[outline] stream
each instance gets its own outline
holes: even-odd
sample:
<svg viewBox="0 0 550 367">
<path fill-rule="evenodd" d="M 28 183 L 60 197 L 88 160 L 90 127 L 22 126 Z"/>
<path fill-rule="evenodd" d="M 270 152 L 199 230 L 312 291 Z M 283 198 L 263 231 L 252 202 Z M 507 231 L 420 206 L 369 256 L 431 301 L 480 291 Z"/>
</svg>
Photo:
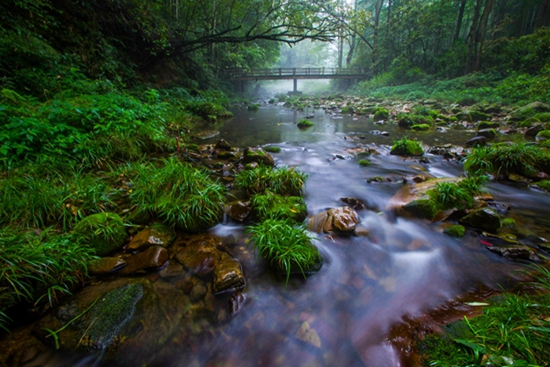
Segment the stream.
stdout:
<svg viewBox="0 0 550 367">
<path fill-rule="evenodd" d="M 458 318 L 475 310 L 459 300 L 466 295 L 469 301 L 483 300 L 486 294 L 511 287 L 521 279 L 525 264 L 503 258 L 487 250 L 476 232 L 469 229 L 465 237 L 457 240 L 443 233 L 442 223 L 396 217 L 387 207 L 391 197 L 403 186 L 403 181 L 420 174 L 429 174 L 435 177 L 455 177 L 463 174 L 462 164 L 456 160 L 446 160 L 442 156 L 425 154 L 430 163 L 421 163 L 418 158 L 405 158 L 388 154 L 391 144 L 404 136 L 415 137 L 429 146 L 451 143 L 460 146 L 475 135 L 475 131 L 461 130 L 419 133 L 399 129 L 396 124 L 378 124 L 367 117 L 333 116 L 321 110 L 299 112 L 280 106 L 263 104 L 257 112 L 234 108 L 234 117 L 219 126 L 220 136 L 204 142 L 213 143 L 222 138 L 235 147 L 278 145 L 282 152 L 272 153 L 277 166 L 295 166 L 309 175 L 304 194 L 310 217 L 330 208 L 345 206 L 342 198 L 356 198 L 367 206 L 357 211 L 364 234 L 355 236 L 336 236 L 317 234 L 315 243 L 323 256 L 324 264 L 320 271 L 306 279 L 294 277 L 286 285 L 244 241 L 245 226 L 227 218 L 208 232 L 213 235 L 237 239 L 231 254 L 241 262 L 247 284 L 242 292 L 244 299 L 238 312 L 231 316 L 217 314 L 193 320 L 192 325 L 181 323 L 173 328 L 168 336 L 151 335 L 152 344 L 155 338 L 165 340 L 153 348 L 122 349 L 115 362 L 104 363 L 101 358 L 56 356 L 43 365 L 114 365 L 179 366 L 279 366 L 351 366 L 382 367 L 413 366 L 415 361 L 407 358 L 409 351 L 391 329 L 401 324 L 444 307 L 454 300 L 454 305 L 446 311 Z M 515 219 L 525 238 L 550 238 L 550 195 L 515 184 L 489 182 L 487 188 L 497 201 L 509 204 L 511 208 L 505 215 Z M 358 166 L 353 150 L 371 147 L 381 153 L 370 156 L 371 166 Z M 314 127 L 306 130 L 297 129 L 296 122 L 312 112 Z M 383 182 L 366 182 L 373 176 L 383 176 Z M 215 304 L 226 304 L 229 296 L 221 296 Z M 305 333 L 310 342 L 296 336 Z M 389 136 L 381 135 L 378 131 L 387 131 Z M 153 277 L 149 277 L 151 281 L 164 282 Z"/>
</svg>

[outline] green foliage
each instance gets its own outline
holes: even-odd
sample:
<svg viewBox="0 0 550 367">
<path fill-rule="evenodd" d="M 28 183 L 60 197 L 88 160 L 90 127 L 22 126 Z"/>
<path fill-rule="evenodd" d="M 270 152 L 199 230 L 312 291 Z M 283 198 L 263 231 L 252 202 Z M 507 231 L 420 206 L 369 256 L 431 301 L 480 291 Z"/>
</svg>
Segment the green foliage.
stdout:
<svg viewBox="0 0 550 367">
<path fill-rule="evenodd" d="M 112 190 L 105 180 L 77 170 L 71 170 L 61 173 L 60 168 L 55 166 L 56 163 L 43 160 L 39 163 L 15 169 L 10 174 L 0 177 L 0 224 L 13 226 L 18 225 L 26 227 L 44 228 L 50 226 L 55 226 L 66 231 L 72 228 L 79 220 L 88 215 L 101 212 L 112 206 L 112 197 L 116 191 Z"/>
<path fill-rule="evenodd" d="M 62 157 L 87 166 L 118 159 L 135 159 L 150 151 L 172 149 L 174 144 L 165 134 L 166 124 L 167 105 L 163 103 L 147 104 L 127 95 L 116 93 L 103 95 L 82 95 L 78 97 L 52 100 L 45 103 L 28 103 L 18 106 L 10 104 L 0 105 L 0 113 L 7 123 L 0 125 L 0 164 L 7 166 L 17 165 L 24 161 L 33 160 L 42 155 Z"/>
<path fill-rule="evenodd" d="M 537 172 L 537 170 L 545 170 L 548 161 L 548 157 L 546 153 L 535 146 L 527 143 L 500 143 L 487 147 L 474 148 L 464 161 L 464 167 L 467 172 L 474 173 L 479 171 L 492 173 L 498 176 L 501 175 L 507 176 L 512 173 L 529 176 Z"/>
<path fill-rule="evenodd" d="M 53 305 L 57 303 L 61 295 L 68 294 L 75 285 L 82 282 L 87 272 L 87 264 L 94 258 L 94 252 L 90 247 L 69 235 L 60 235 L 49 229 L 39 232 L 32 231 L 18 232 L 12 229 L 5 228 L 0 230 L 0 287 L 2 291 L 0 295 L 0 328 L 7 329 L 7 308 L 22 302 L 28 305 L 42 304 L 46 301 Z"/>
<path fill-rule="evenodd" d="M 426 131 L 430 130 L 430 125 L 426 124 L 415 124 L 411 126 L 411 129 L 415 131 Z"/>
<path fill-rule="evenodd" d="M 247 109 L 250 111 L 258 111 L 260 106 L 259 104 L 251 104 L 249 105 L 248 105 Z"/>
<path fill-rule="evenodd" d="M 259 220 L 263 221 L 267 219 L 291 219 L 300 222 L 305 219 L 306 209 L 306 204 L 302 197 L 294 196 L 282 196 L 274 194 L 270 192 L 267 192 L 262 195 L 254 195 L 251 200 L 253 209 L 257 214 Z"/>
<path fill-rule="evenodd" d="M 409 156 L 419 156 L 425 154 L 420 144 L 417 140 L 411 140 L 405 137 L 400 140 L 394 141 L 394 145 L 392 146 L 390 154 L 394 155 Z"/>
<path fill-rule="evenodd" d="M 322 259 L 317 248 L 311 244 L 312 239 L 304 226 L 296 226 L 294 222 L 287 220 L 268 219 L 260 223 L 248 228 L 247 232 L 251 237 L 252 246 L 263 256 L 269 261 L 272 266 L 286 274 L 287 282 L 291 273 L 299 271 L 305 276 L 321 263 Z"/>
<path fill-rule="evenodd" d="M 535 183 L 535 185 L 541 189 L 545 191 L 550 192 L 550 180 L 542 180 Z"/>
<path fill-rule="evenodd" d="M 483 314 L 472 319 L 465 317 L 464 320 L 447 326 L 443 335 L 431 335 L 426 338 L 421 347 L 424 357 L 431 366 L 469 366 L 490 364 L 494 366 L 542 366 L 550 359 L 550 325 L 546 317 L 547 311 L 550 306 L 550 299 L 547 295 L 530 297 L 507 294 L 501 297 L 493 298 Z M 548 284 L 547 271 L 543 281 Z"/>
<path fill-rule="evenodd" d="M 307 178 L 307 174 L 301 172 L 292 167 L 291 168 L 285 167 L 275 169 L 261 165 L 253 169 L 246 169 L 239 172 L 235 178 L 235 187 L 247 191 L 250 195 L 257 194 L 263 194 L 269 191 L 279 195 L 299 195 Z"/>
<path fill-rule="evenodd" d="M 305 129 L 313 126 L 314 124 L 309 120 L 305 119 L 301 119 L 297 124 L 298 127 L 302 129 Z"/>
<path fill-rule="evenodd" d="M 130 195 L 131 202 L 137 206 L 138 212 L 148 212 L 161 218 L 171 225 L 187 231 L 196 232 L 207 228 L 217 223 L 221 217 L 225 200 L 225 187 L 212 180 L 207 172 L 194 168 L 187 164 L 181 162 L 175 158 L 162 160 L 162 167 L 158 168 L 152 164 L 134 165 L 129 167 L 126 174 L 134 184 L 134 190 Z"/>
</svg>

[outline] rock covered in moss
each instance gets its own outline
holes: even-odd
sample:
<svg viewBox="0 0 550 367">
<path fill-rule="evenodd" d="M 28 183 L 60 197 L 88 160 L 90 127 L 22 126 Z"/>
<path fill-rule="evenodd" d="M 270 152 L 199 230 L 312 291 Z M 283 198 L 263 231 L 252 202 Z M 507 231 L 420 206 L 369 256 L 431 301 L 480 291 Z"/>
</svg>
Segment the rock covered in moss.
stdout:
<svg viewBox="0 0 550 367">
<path fill-rule="evenodd" d="M 478 209 L 472 210 L 469 214 L 464 217 L 460 219 L 459 223 L 465 226 L 488 231 L 493 232 L 500 228 L 501 224 L 499 215 L 493 210 L 489 208 L 486 207 Z"/>
<path fill-rule="evenodd" d="M 127 236 L 126 230 L 123 222 L 120 216 L 115 213 L 106 212 L 91 215 L 82 219 L 74 228 L 73 234 L 81 238 L 84 242 L 95 250 L 98 256 L 104 256 L 121 248 Z"/>
<path fill-rule="evenodd" d="M 464 226 L 460 225 L 452 225 L 444 229 L 444 232 L 449 235 L 456 238 L 460 238 L 464 236 L 466 230 Z"/>
<path fill-rule="evenodd" d="M 495 129 L 491 128 L 485 128 L 487 129 L 482 129 L 477 132 L 477 136 L 482 136 L 491 139 L 497 136 L 497 133 Z"/>
<path fill-rule="evenodd" d="M 269 154 L 263 149 L 259 147 L 255 148 L 249 147 L 245 149 L 243 156 L 244 163 L 255 163 L 262 164 L 273 167 L 275 164 L 273 157 Z"/>
</svg>

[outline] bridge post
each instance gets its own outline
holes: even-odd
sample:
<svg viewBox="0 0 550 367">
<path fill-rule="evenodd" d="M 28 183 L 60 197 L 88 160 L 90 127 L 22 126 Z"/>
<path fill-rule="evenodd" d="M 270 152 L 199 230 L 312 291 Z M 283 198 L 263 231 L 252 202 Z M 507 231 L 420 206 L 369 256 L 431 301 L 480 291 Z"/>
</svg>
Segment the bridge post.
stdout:
<svg viewBox="0 0 550 367">
<path fill-rule="evenodd" d="M 297 79 L 293 79 L 293 92 L 297 92 Z"/>
</svg>

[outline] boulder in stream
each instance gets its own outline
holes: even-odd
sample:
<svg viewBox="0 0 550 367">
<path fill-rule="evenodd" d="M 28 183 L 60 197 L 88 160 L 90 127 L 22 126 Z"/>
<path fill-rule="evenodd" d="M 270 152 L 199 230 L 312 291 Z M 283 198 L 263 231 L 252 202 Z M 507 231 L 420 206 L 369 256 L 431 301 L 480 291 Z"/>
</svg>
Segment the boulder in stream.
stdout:
<svg viewBox="0 0 550 367">
<path fill-rule="evenodd" d="M 254 162 L 260 164 L 264 164 L 264 165 L 273 167 L 275 164 L 273 157 L 262 148 L 260 147 L 255 148 L 249 147 L 245 149 L 243 156 L 245 163 L 250 163 Z"/>
<path fill-rule="evenodd" d="M 354 231 L 358 222 L 358 217 L 356 212 L 351 207 L 340 207 L 331 209 L 316 215 L 309 219 L 309 226 L 310 230 L 317 232 L 350 234 Z"/>
<path fill-rule="evenodd" d="M 467 215 L 460 219 L 459 223 L 465 226 L 477 229 L 485 230 L 491 232 L 495 231 L 501 227 L 500 216 L 493 209 L 486 207 L 473 210 Z"/>
<path fill-rule="evenodd" d="M 168 247 L 176 237 L 174 231 L 170 228 L 160 223 L 156 223 L 150 227 L 148 227 L 139 232 L 136 236 L 134 236 L 126 248 L 131 251 L 142 251 L 147 248 L 151 246 L 157 246 Z"/>
</svg>

